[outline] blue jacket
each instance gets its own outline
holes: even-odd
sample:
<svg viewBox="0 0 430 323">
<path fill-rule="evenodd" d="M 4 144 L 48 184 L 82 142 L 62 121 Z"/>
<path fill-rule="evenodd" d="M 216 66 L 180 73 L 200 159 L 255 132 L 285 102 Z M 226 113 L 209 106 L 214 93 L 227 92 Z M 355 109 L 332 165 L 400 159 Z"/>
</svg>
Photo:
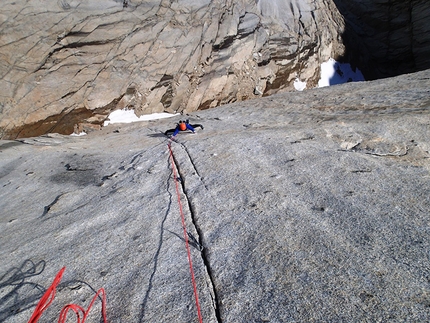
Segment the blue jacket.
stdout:
<svg viewBox="0 0 430 323">
<path fill-rule="evenodd" d="M 186 128 L 194 133 L 195 131 L 195 129 L 188 123 L 184 123 L 186 124 Z M 172 136 L 175 137 L 179 132 L 180 131 L 179 124 L 178 124 Z"/>
</svg>

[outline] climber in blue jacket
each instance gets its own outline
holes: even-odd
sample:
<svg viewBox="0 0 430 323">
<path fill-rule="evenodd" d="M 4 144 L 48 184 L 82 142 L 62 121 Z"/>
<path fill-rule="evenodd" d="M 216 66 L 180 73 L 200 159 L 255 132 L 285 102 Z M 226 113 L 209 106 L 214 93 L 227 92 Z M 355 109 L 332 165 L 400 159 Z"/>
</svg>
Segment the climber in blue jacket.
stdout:
<svg viewBox="0 0 430 323">
<path fill-rule="evenodd" d="M 184 121 L 180 120 L 175 129 L 170 129 L 165 132 L 165 135 L 169 135 L 169 133 L 173 133 L 171 137 L 175 137 L 180 131 L 184 131 L 189 130 L 194 133 L 195 133 L 195 128 L 200 127 L 202 130 L 203 128 L 204 127 L 200 124 L 191 125 L 189 122 L 189 120 Z"/>
</svg>

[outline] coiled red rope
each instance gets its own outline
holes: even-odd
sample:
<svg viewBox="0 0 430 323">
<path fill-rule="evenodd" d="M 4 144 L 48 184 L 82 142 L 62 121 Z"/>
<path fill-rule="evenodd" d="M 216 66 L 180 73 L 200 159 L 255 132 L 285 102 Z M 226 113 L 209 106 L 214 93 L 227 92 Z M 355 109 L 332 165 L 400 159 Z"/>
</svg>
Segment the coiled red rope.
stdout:
<svg viewBox="0 0 430 323">
<path fill-rule="evenodd" d="M 181 217 L 182 224 L 185 242 L 187 253 L 192 282 L 194 293 L 199 323 L 203 323 L 200 306 L 198 298 L 197 288 L 192 262 L 190 249 L 188 236 L 185 223 L 185 219 L 182 206 L 179 187 L 178 182 L 178 178 L 175 165 L 174 159 L 173 152 L 171 148 L 171 142 L 169 142 L 168 145 L 170 155 L 171 165 L 173 172 L 173 176 L 175 180 L 175 184 L 179 209 Z"/>
<path fill-rule="evenodd" d="M 76 315 L 78 323 L 84 323 L 96 299 L 102 294 L 102 314 L 104 323 L 107 323 L 106 312 L 106 299 L 105 292 L 103 288 L 99 289 L 86 310 L 82 307 L 78 305 L 74 304 L 69 304 L 64 307 L 60 313 L 60 316 L 58 322 L 61 323 L 66 323 L 67 314 L 69 310 L 73 311 Z M 64 266 L 58 273 L 55 278 L 53 282 L 39 301 L 28 323 L 37 323 L 44 311 L 47 309 L 54 299 L 56 291 L 56 288 L 60 282 L 64 272 L 66 268 Z"/>
<path fill-rule="evenodd" d="M 73 311 L 76 314 L 78 323 L 84 323 L 94 303 L 99 296 L 100 295 L 102 295 L 102 314 L 104 323 L 107 323 L 106 312 L 106 297 L 105 292 L 103 288 L 102 288 L 98 290 L 96 294 L 93 298 L 86 311 L 83 307 L 75 304 L 69 304 L 65 306 L 62 310 L 60 314 L 59 321 L 57 322 L 61 323 L 65 323 L 66 322 L 67 314 L 69 310 Z M 82 321 L 81 318 L 81 313 L 82 315 Z"/>
<path fill-rule="evenodd" d="M 28 323 L 35 323 L 38 321 L 42 314 L 49 306 L 52 302 L 55 296 L 57 286 L 61 280 L 63 274 L 65 270 L 64 266 L 58 273 L 55 278 L 53 282 L 39 301 Z"/>
</svg>

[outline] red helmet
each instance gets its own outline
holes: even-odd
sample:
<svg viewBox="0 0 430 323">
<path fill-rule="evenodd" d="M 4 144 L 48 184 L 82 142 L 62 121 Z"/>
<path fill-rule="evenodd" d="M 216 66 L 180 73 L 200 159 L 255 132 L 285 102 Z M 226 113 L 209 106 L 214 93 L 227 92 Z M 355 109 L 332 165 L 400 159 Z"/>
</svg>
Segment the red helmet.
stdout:
<svg viewBox="0 0 430 323">
<path fill-rule="evenodd" d="M 187 126 L 186 128 L 186 123 L 182 121 L 179 121 L 179 129 L 183 131 L 186 130 Z"/>
</svg>

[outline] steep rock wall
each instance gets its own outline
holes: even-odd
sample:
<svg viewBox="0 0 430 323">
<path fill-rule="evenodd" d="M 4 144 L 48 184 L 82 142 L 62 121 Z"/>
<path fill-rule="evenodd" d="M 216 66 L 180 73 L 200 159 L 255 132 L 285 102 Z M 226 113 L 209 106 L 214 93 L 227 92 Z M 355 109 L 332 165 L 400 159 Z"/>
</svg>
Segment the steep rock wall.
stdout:
<svg viewBox="0 0 430 323">
<path fill-rule="evenodd" d="M 100 124 L 111 110 L 122 108 L 132 108 L 139 114 L 165 111 L 170 112 L 186 112 L 213 107 L 222 104 L 271 94 L 283 90 L 291 89 L 296 76 L 306 81 L 311 86 L 317 83 L 321 61 L 344 54 L 340 38 L 343 28 L 343 21 L 331 0 L 305 1 L 243 0 L 239 1 L 223 0 L 210 1 L 168 0 L 135 1 L 109 0 L 101 2 L 86 0 L 61 0 L 49 5 L 39 0 L 7 0 L 0 10 L 1 33 L 0 38 L 0 138 L 28 137 L 49 132 L 71 133 L 75 124 L 82 123 Z"/>
<path fill-rule="evenodd" d="M 339 0 L 333 0 L 346 21 L 346 30 L 343 36 L 344 42 L 347 48 L 346 60 L 354 62 L 360 69 L 367 79 L 375 79 L 409 73 L 430 68 L 430 25 L 429 21 L 430 11 L 430 2 L 426 0 L 353 0 L 349 1 Z"/>
</svg>

